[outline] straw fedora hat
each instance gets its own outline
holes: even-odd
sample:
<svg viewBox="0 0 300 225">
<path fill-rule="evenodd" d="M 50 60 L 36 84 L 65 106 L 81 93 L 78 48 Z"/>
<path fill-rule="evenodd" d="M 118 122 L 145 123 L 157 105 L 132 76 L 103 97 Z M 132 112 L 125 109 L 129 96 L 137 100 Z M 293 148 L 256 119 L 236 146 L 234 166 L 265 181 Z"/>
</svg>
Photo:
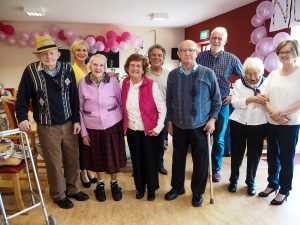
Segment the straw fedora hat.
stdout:
<svg viewBox="0 0 300 225">
<path fill-rule="evenodd" d="M 49 34 L 44 36 L 38 36 L 36 39 L 36 46 L 37 50 L 34 52 L 33 53 L 35 54 L 43 52 L 48 50 L 60 48 L 62 46 L 57 46 L 54 41 Z"/>
</svg>

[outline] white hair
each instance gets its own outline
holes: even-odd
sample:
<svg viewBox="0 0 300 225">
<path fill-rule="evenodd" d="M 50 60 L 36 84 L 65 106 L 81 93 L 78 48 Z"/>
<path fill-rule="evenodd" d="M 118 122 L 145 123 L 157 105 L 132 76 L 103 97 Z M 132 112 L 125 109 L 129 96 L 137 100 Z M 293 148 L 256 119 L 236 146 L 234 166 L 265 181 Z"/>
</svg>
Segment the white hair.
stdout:
<svg viewBox="0 0 300 225">
<path fill-rule="evenodd" d="M 214 32 L 218 32 L 221 33 L 225 36 L 225 40 L 227 40 L 228 36 L 228 33 L 226 28 L 222 27 L 217 27 L 213 29 L 211 33 L 212 35 Z"/>
<path fill-rule="evenodd" d="M 243 73 L 245 76 L 245 71 L 249 68 L 255 68 L 259 71 L 259 75 L 262 76 L 264 72 L 264 65 L 261 59 L 256 57 L 248 57 L 245 61 L 243 65 Z"/>
</svg>

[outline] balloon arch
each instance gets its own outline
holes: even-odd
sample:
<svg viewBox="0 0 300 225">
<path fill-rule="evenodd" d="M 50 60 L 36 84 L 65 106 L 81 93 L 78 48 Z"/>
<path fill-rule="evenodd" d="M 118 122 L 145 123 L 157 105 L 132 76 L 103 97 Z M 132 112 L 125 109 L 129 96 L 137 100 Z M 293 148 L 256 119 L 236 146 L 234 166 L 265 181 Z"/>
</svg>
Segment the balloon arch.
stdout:
<svg viewBox="0 0 300 225">
<path fill-rule="evenodd" d="M 15 28 L 11 25 L 0 22 L 0 41 L 4 42 L 9 46 L 28 47 L 32 48 L 36 46 L 35 41 L 37 36 L 49 34 L 56 41 L 58 40 L 63 41 L 69 46 L 77 39 L 85 39 L 89 46 L 89 52 L 93 54 L 97 52 L 107 52 L 111 51 L 115 53 L 121 51 L 125 50 L 129 47 L 135 48 L 142 45 L 142 41 L 140 37 L 132 36 L 127 30 L 119 35 L 115 32 L 111 30 L 106 32 L 106 39 L 104 36 L 100 35 L 95 36 L 90 34 L 88 35 L 76 35 L 72 30 L 68 29 L 63 29 L 55 24 L 50 26 L 49 30 L 39 32 L 35 31 L 28 32 L 26 31 L 15 34 Z"/>
<path fill-rule="evenodd" d="M 281 41 L 291 39 L 290 35 L 285 32 L 281 32 L 277 33 L 274 37 L 267 37 L 267 30 L 265 26 L 265 21 L 273 16 L 275 9 L 274 4 L 270 1 L 263 1 L 257 6 L 256 11 L 256 15 L 252 16 L 251 22 L 252 26 L 256 27 L 251 34 L 250 38 L 251 42 L 255 45 L 255 51 L 251 55 L 251 57 L 257 57 L 261 59 L 264 63 L 265 69 L 270 72 L 276 69 L 280 68 L 281 64 L 275 52 L 274 52 L 276 47 Z"/>
</svg>

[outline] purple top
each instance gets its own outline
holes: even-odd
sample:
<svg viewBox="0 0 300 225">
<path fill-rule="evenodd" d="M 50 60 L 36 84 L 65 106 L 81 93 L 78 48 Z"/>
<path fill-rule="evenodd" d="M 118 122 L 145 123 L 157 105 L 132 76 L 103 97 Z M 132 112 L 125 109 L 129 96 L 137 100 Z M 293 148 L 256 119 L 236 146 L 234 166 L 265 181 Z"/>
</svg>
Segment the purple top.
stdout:
<svg viewBox="0 0 300 225">
<path fill-rule="evenodd" d="M 89 78 L 88 74 L 85 78 L 80 80 L 78 90 L 79 88 L 80 111 L 81 133 L 82 137 L 86 136 L 88 135 L 87 128 L 89 129 L 104 130 L 111 127 L 117 123 L 122 119 L 121 100 L 121 89 L 117 79 L 114 77 L 109 78 L 107 74 L 98 86 L 94 81 Z"/>
</svg>

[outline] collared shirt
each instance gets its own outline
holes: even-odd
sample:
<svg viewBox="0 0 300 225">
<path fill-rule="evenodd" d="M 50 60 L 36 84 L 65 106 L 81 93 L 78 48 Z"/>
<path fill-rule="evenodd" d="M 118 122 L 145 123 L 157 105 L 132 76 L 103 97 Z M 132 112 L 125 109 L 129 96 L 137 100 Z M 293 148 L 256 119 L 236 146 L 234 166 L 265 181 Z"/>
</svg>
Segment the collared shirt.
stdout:
<svg viewBox="0 0 300 225">
<path fill-rule="evenodd" d="M 236 56 L 231 53 L 223 51 L 220 52 L 216 58 L 212 55 L 210 50 L 208 50 L 199 53 L 196 60 L 199 65 L 205 66 L 211 69 L 215 72 L 218 82 L 221 94 L 222 99 L 223 99 L 229 95 L 230 89 L 230 76 L 234 74 L 235 75 L 239 77 L 241 79 L 243 76 L 242 69 L 242 65 L 240 61 Z"/>
<path fill-rule="evenodd" d="M 138 83 L 134 85 L 131 80 L 126 103 L 126 107 L 128 118 L 128 129 L 143 131 L 144 129 L 143 123 L 139 106 L 139 89 L 142 84 L 143 80 Z M 153 129 L 156 133 L 160 133 L 164 126 L 164 122 L 166 113 L 166 104 L 161 92 L 159 89 L 158 85 L 155 81 L 152 88 L 153 92 L 154 103 L 155 102 L 159 115 L 157 123 L 157 126 Z M 164 116 L 159 116 L 162 115 Z"/>
<path fill-rule="evenodd" d="M 164 99 L 166 99 L 166 95 L 167 83 L 168 76 L 170 71 L 164 68 L 162 68 L 160 75 L 155 75 L 157 74 L 152 73 L 151 69 L 148 70 L 146 74 L 146 78 L 147 77 L 157 82 L 160 89 L 164 97 Z"/>
<path fill-rule="evenodd" d="M 56 66 L 54 71 L 49 71 L 45 69 L 44 65 L 40 62 L 39 66 L 38 67 L 38 72 L 43 71 L 47 74 L 52 77 L 54 77 L 59 73 L 61 66 L 61 62 L 57 61 Z"/>
<path fill-rule="evenodd" d="M 234 108 L 234 110 L 230 116 L 230 119 L 239 123 L 246 125 L 259 125 L 267 123 L 267 117 L 266 112 L 264 108 L 261 104 L 255 103 L 251 103 L 247 105 L 246 104 L 246 99 L 250 97 L 254 96 L 254 94 L 253 90 L 246 87 L 245 86 L 240 79 L 235 82 L 235 83 L 233 91 L 232 99 L 231 103 Z M 266 82 L 264 82 L 259 88 L 260 91 L 264 91 Z"/>
<path fill-rule="evenodd" d="M 180 73 L 185 75 L 189 75 L 193 73 L 195 73 L 193 72 L 197 69 L 198 65 L 196 62 L 195 64 L 190 71 L 186 72 L 185 71 L 183 67 L 181 66 L 179 67 L 179 71 Z"/>
</svg>

